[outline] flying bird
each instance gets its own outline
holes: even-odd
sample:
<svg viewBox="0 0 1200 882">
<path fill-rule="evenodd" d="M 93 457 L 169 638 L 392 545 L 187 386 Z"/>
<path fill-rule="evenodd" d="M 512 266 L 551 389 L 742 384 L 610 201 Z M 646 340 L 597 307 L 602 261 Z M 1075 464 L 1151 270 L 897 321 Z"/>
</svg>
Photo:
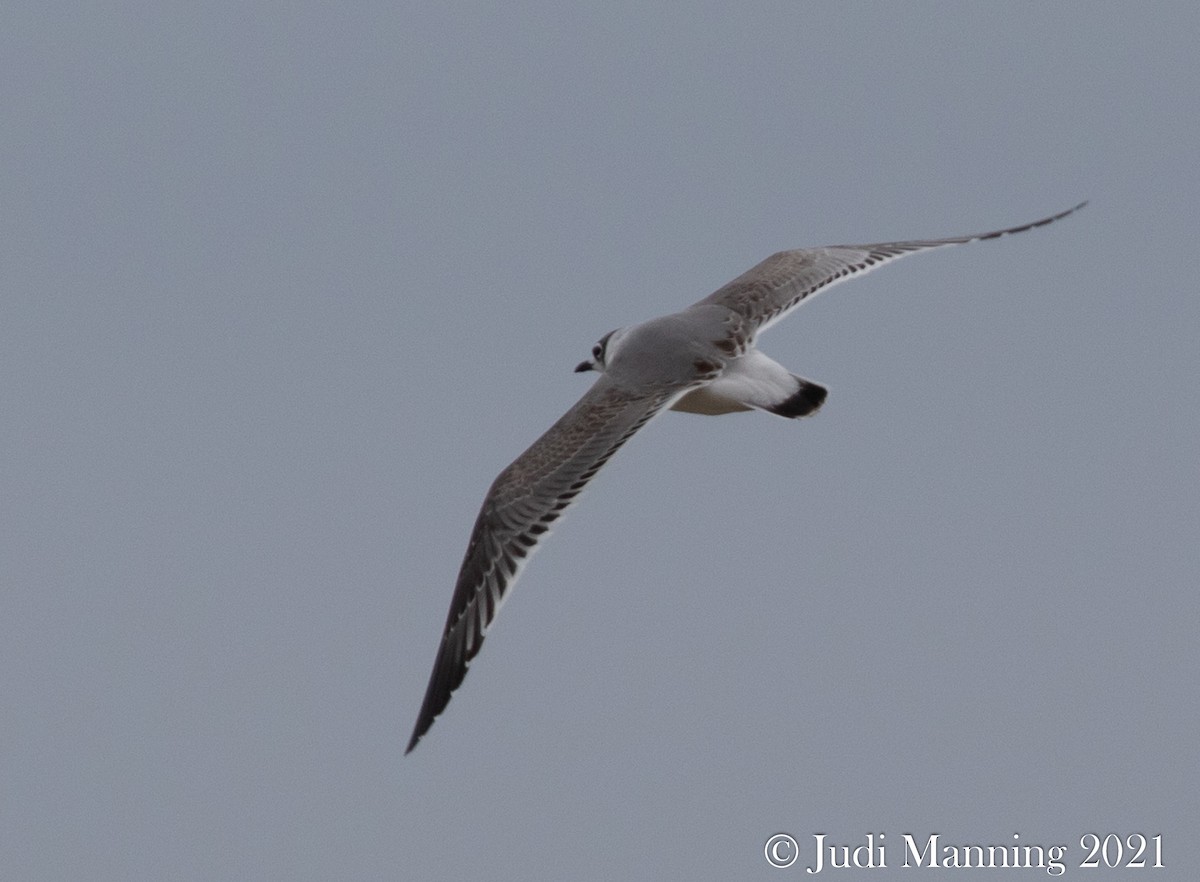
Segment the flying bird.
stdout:
<svg viewBox="0 0 1200 882">
<path fill-rule="evenodd" d="M 1047 225 L 1082 208 L 1087 203 L 1030 223 L 986 233 L 940 239 L 808 248 L 778 252 L 685 310 L 612 331 L 601 338 L 575 370 L 601 374 L 581 399 L 494 480 L 478 514 L 460 570 L 427 690 L 406 753 L 411 752 L 462 682 L 500 608 L 528 560 L 554 524 L 605 463 L 640 428 L 665 409 L 711 415 L 759 409 L 789 419 L 814 414 L 828 395 L 824 386 L 794 374 L 756 348 L 757 336 L 813 295 L 837 283 L 913 253 L 999 237 Z"/>
</svg>

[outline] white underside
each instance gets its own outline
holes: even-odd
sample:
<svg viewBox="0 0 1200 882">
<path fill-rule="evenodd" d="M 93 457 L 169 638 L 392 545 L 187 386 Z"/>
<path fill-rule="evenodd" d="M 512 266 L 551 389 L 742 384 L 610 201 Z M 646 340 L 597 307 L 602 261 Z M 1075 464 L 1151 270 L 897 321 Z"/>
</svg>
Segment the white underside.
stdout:
<svg viewBox="0 0 1200 882">
<path fill-rule="evenodd" d="M 757 409 L 770 409 L 791 397 L 799 388 L 797 378 L 781 365 L 754 348 L 730 363 L 719 377 L 711 383 L 686 394 L 671 406 L 672 410 L 698 414 L 715 415 Z"/>
</svg>

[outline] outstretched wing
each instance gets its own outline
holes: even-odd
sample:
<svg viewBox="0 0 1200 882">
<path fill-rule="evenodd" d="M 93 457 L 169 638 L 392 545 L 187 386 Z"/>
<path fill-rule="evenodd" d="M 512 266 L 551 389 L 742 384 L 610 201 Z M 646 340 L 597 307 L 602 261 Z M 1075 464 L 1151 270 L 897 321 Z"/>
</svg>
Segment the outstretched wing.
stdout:
<svg viewBox="0 0 1200 882">
<path fill-rule="evenodd" d="M 1040 227 L 1067 216 L 1087 204 L 1083 202 L 1073 208 L 1033 222 L 987 233 L 949 238 L 860 245 L 842 245 L 782 251 L 769 257 L 700 302 L 724 305 L 743 315 L 760 332 L 782 318 L 804 300 L 819 291 L 852 276 L 861 275 L 898 258 L 924 250 L 991 239 Z"/>
<path fill-rule="evenodd" d="M 573 407 L 498 476 L 490 488 L 474 526 L 458 579 L 426 694 L 406 753 L 410 752 L 448 704 L 452 693 L 463 681 L 469 663 L 479 651 L 486 632 L 530 556 L 568 506 L 622 444 L 683 390 L 662 389 L 649 394 L 630 393 L 603 375 Z"/>
</svg>

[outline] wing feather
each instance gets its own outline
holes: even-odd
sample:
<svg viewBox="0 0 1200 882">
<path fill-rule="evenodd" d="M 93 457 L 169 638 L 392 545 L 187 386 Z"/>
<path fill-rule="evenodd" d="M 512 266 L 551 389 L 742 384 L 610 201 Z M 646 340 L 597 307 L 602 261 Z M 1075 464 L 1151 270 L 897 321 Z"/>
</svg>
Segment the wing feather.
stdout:
<svg viewBox="0 0 1200 882">
<path fill-rule="evenodd" d="M 783 251 L 769 257 L 696 304 L 714 303 L 726 306 L 741 314 L 760 332 L 782 318 L 804 300 L 825 288 L 856 275 L 861 275 L 896 259 L 925 250 L 997 238 L 1043 226 L 1065 217 L 1083 207 L 1085 202 L 1072 208 L 1030 223 L 980 234 L 928 240 L 919 240 L 860 245 L 841 245 Z"/>
<path fill-rule="evenodd" d="M 411 751 L 449 702 L 452 692 L 461 685 L 470 662 L 478 652 L 488 629 L 528 559 L 554 523 L 599 470 L 634 433 L 679 395 L 679 390 L 664 389 L 648 395 L 631 393 L 604 376 L 561 418 L 498 476 L 489 490 L 475 523 L 459 574 L 427 690 L 406 754 Z"/>
</svg>

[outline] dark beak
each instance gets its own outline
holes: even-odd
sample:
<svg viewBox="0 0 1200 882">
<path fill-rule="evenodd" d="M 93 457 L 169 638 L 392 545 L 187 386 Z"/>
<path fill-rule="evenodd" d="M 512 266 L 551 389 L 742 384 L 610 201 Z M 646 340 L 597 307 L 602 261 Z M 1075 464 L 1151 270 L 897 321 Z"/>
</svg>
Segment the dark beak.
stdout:
<svg viewBox="0 0 1200 882">
<path fill-rule="evenodd" d="M 590 371 L 595 369 L 594 363 L 590 361 L 583 361 L 574 368 L 574 372 L 583 372 Z"/>
</svg>

